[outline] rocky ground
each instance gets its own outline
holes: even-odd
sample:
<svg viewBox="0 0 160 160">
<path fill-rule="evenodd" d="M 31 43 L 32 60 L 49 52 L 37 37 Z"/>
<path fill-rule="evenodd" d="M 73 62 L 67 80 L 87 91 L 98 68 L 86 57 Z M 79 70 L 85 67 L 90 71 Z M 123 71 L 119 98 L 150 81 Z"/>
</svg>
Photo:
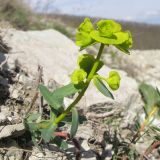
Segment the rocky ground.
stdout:
<svg viewBox="0 0 160 160">
<path fill-rule="evenodd" d="M 65 84 L 69 83 L 70 79 L 69 77 L 76 65 L 76 58 L 79 53 L 78 49 L 72 41 L 55 30 L 35 31 L 20 31 L 13 29 L 1 29 L 0 32 L 1 39 L 0 44 L 0 126 L 0 160 L 20 160 L 24 159 L 35 160 L 47 159 L 45 160 L 58 159 L 74 159 L 78 155 L 76 147 L 71 142 L 69 149 L 65 151 L 60 150 L 52 144 L 43 144 L 44 154 L 34 147 L 29 133 L 25 128 L 23 121 L 27 113 L 32 112 L 42 112 L 41 103 L 41 97 L 37 89 L 41 78 L 43 83 L 52 90 Z M 113 154 L 113 148 L 117 146 L 123 148 L 129 144 L 129 139 L 135 134 L 134 129 L 135 121 L 138 115 L 143 112 L 143 103 L 138 88 L 139 83 L 145 81 L 155 86 L 160 87 L 160 76 L 159 72 L 160 50 L 142 51 L 132 51 L 130 56 L 120 53 L 112 47 L 104 54 L 103 59 L 107 65 L 99 73 L 107 76 L 109 71 L 112 69 L 118 70 L 122 79 L 120 89 L 113 93 L 116 100 L 112 100 L 103 96 L 96 90 L 92 84 L 81 101 L 77 106 L 87 119 L 79 128 L 76 137 L 79 144 L 80 144 L 79 151 L 83 160 L 105 159 L 110 160 Z M 143 154 L 148 146 L 152 143 L 151 137 L 144 136 L 141 142 L 132 147 L 135 155 Z M 160 150 L 158 147 L 153 153 L 149 155 L 151 159 L 160 159 Z M 64 106 L 73 100 L 70 98 L 66 98 Z M 123 150 L 118 150 L 119 156 Z M 141 159 L 137 155 L 135 159 Z M 96 51 L 96 48 L 91 49 Z"/>
</svg>

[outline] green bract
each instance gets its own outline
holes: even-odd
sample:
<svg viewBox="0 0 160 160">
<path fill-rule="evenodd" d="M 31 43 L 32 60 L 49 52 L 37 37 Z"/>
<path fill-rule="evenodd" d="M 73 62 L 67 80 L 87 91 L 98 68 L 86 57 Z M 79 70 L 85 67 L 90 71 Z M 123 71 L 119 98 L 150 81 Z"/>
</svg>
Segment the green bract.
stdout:
<svg viewBox="0 0 160 160">
<path fill-rule="evenodd" d="M 132 46 L 132 36 L 130 32 L 128 31 L 124 31 L 126 32 L 121 31 L 121 25 L 112 20 L 100 20 L 97 24 L 97 29 L 95 30 L 89 18 L 86 18 L 80 25 L 77 31 L 76 38 L 76 44 L 81 47 L 81 50 L 93 44 L 98 43 L 102 43 L 106 45 L 113 45 L 122 51 L 126 53 L 129 53 L 129 50 Z"/>
<path fill-rule="evenodd" d="M 82 32 L 78 32 L 76 35 L 76 44 L 81 47 L 84 48 L 94 43 L 95 42 L 88 33 Z"/>
<path fill-rule="evenodd" d="M 120 81 L 121 79 L 119 73 L 116 71 L 111 71 L 109 74 L 109 76 L 106 80 L 109 86 L 112 90 L 117 90 L 118 89 L 120 85 Z"/>
<path fill-rule="evenodd" d="M 83 54 L 79 56 L 77 62 L 78 66 L 86 72 L 87 72 L 87 75 L 89 73 L 95 61 L 95 59 L 93 55 L 87 54 Z"/>
<path fill-rule="evenodd" d="M 108 45 L 108 44 L 110 45 L 121 44 L 129 39 L 128 33 L 122 32 L 113 33 L 110 37 L 106 37 L 102 36 L 101 35 L 98 31 L 92 31 L 90 35 L 92 35 L 90 36 L 98 42 Z"/>
<path fill-rule="evenodd" d="M 86 72 L 88 73 L 86 74 L 89 74 L 94 64 L 95 60 L 94 56 L 89 54 L 83 54 L 79 56 L 77 62 L 78 66 Z M 103 62 L 101 60 L 100 62 L 96 71 L 97 71 L 103 66 Z"/>
<path fill-rule="evenodd" d="M 128 48 L 129 50 L 132 46 L 133 41 L 132 40 L 132 36 L 130 32 L 128 31 L 125 32 L 128 34 L 128 39 L 124 42 L 121 44 L 115 46 L 123 52 L 128 53 L 129 53 Z"/>
<path fill-rule="evenodd" d="M 94 30 L 93 26 L 90 19 L 89 18 L 85 18 L 83 22 L 82 22 L 78 28 L 78 31 L 81 32 L 89 33 L 93 30 Z"/>
<path fill-rule="evenodd" d="M 98 29 L 100 36 L 109 37 L 111 37 L 113 34 L 114 33 L 122 31 L 121 30 L 121 25 L 112 20 L 101 20 L 97 23 Z"/>
<path fill-rule="evenodd" d="M 98 42 L 108 45 L 116 45 L 116 47 L 121 49 L 122 51 L 125 50 L 125 54 L 127 52 L 128 54 L 128 50 L 132 44 L 132 40 L 131 35 L 129 32 L 122 32 L 121 29 L 121 25 L 117 23 L 112 20 L 101 20 L 97 23 L 98 29 L 91 32 L 90 34 L 92 38 Z"/>
<path fill-rule="evenodd" d="M 94 30 L 93 26 L 89 18 L 86 18 L 80 25 L 78 28 L 76 35 L 76 44 L 82 48 L 82 49 L 94 43 L 95 41 L 91 38 L 90 33 L 90 32 Z"/>
<path fill-rule="evenodd" d="M 74 70 L 74 71 L 71 76 L 71 82 L 74 84 L 78 84 L 84 80 L 86 78 L 87 74 L 83 69 L 78 69 Z"/>
</svg>

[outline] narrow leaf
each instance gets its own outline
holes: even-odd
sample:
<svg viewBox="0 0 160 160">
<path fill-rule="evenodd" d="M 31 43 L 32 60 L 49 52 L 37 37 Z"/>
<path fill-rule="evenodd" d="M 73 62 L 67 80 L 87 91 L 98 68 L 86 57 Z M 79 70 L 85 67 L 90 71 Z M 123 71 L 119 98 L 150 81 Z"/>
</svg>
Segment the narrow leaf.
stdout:
<svg viewBox="0 0 160 160">
<path fill-rule="evenodd" d="M 57 89 L 56 90 L 52 92 L 51 96 L 54 100 L 54 103 L 57 107 L 58 108 L 62 107 L 64 98 L 65 97 L 69 96 L 78 92 L 79 91 L 81 90 L 77 88 L 76 88 L 74 84 L 71 83 L 67 85 Z"/>
<path fill-rule="evenodd" d="M 150 85 L 143 83 L 142 83 L 139 88 L 140 92 L 142 95 L 143 99 L 145 103 L 145 110 L 147 114 L 149 114 L 154 106 L 156 105 L 160 106 L 160 96 L 156 89 Z"/>
<path fill-rule="evenodd" d="M 78 128 L 79 120 L 78 112 L 76 108 L 73 108 L 72 111 L 72 122 L 70 134 L 71 138 L 73 138 L 74 137 L 76 133 Z"/>
<path fill-rule="evenodd" d="M 59 88 L 52 92 L 49 91 L 45 86 L 41 85 L 39 87 L 41 93 L 44 98 L 48 103 L 50 106 L 56 110 L 62 109 L 63 103 L 63 101 L 64 97 L 74 94 L 80 90 L 78 89 L 73 85 L 75 84 L 70 83 L 72 84 L 69 84 L 63 87 Z"/>
<path fill-rule="evenodd" d="M 71 83 L 67 85 L 60 88 L 59 88 L 52 93 L 58 96 L 59 94 L 60 97 L 64 97 L 77 93 L 79 91 L 81 91 L 75 87 L 74 84 Z"/>
<path fill-rule="evenodd" d="M 98 77 L 94 77 L 93 80 L 94 84 L 96 87 L 104 96 L 109 97 L 113 99 L 114 99 L 113 95 L 112 94 L 105 85 L 102 81 L 102 79 L 101 81 Z"/>
<path fill-rule="evenodd" d="M 57 103 L 57 101 L 53 95 L 45 86 L 41 85 L 40 84 L 39 88 L 42 95 L 49 105 L 50 105 L 57 110 L 58 109 L 60 108 L 63 102 L 63 99 L 62 102 L 58 101 Z"/>
<path fill-rule="evenodd" d="M 59 148 L 64 150 L 68 149 L 68 145 L 66 141 L 65 142 L 62 138 L 58 137 L 55 137 L 53 141 Z"/>
</svg>

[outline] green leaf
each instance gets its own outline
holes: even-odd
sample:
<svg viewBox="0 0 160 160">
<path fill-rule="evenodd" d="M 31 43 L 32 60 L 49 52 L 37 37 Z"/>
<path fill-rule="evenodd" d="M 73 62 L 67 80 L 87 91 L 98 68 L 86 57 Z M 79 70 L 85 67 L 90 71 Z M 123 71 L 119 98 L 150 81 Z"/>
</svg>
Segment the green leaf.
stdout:
<svg viewBox="0 0 160 160">
<path fill-rule="evenodd" d="M 76 108 L 74 107 L 72 110 L 72 123 L 71 127 L 70 136 L 72 138 L 75 136 L 78 128 L 79 120 L 78 112 Z"/>
<path fill-rule="evenodd" d="M 81 90 L 79 89 L 78 89 L 73 85 L 75 84 L 70 83 L 72 84 L 69 84 L 60 88 L 59 88 L 52 92 L 49 91 L 45 86 L 41 85 L 39 87 L 41 93 L 44 98 L 48 103 L 50 106 L 56 110 L 57 110 L 61 109 L 62 111 L 63 101 L 64 97 L 74 94 L 79 91 Z"/>
<path fill-rule="evenodd" d="M 97 31 L 92 31 L 90 34 L 92 38 L 98 42 L 109 45 L 121 44 L 127 40 L 128 38 L 128 34 L 124 32 L 121 32 L 113 33 L 112 36 L 108 37 L 105 37 L 101 36 L 99 32 Z"/>
<path fill-rule="evenodd" d="M 105 37 L 111 37 L 113 34 L 114 33 L 122 31 L 121 30 L 121 25 L 112 20 L 101 20 L 97 23 L 98 29 L 100 36 Z"/>
<path fill-rule="evenodd" d="M 65 117 L 61 122 L 71 125 L 72 123 L 72 115 L 69 115 Z M 79 115 L 79 124 L 82 124 L 87 121 L 86 117 L 81 115 Z"/>
<path fill-rule="evenodd" d="M 35 114 L 33 114 L 29 115 L 26 119 L 27 122 L 36 122 L 38 118 L 39 119 L 41 116 L 41 114 L 39 113 Z"/>
<path fill-rule="evenodd" d="M 98 72 L 103 66 L 104 64 L 100 59 L 99 62 L 96 72 Z"/>
<path fill-rule="evenodd" d="M 88 73 L 86 74 L 89 74 L 94 64 L 95 60 L 94 56 L 89 54 L 83 54 L 79 56 L 77 62 L 77 63 L 81 69 L 82 69 L 86 72 Z M 104 65 L 102 61 L 100 61 L 99 65 L 96 72 L 101 69 L 102 66 Z"/>
<path fill-rule="evenodd" d="M 48 128 L 50 124 L 50 120 L 44 120 L 38 123 L 37 124 L 37 125 L 39 129 Z"/>
<path fill-rule="evenodd" d="M 157 92 L 159 95 L 160 97 L 160 92 L 158 88 L 156 87 Z"/>
<path fill-rule="evenodd" d="M 55 137 L 53 140 L 53 142 L 57 145 L 59 149 L 63 149 L 64 150 L 68 149 L 68 145 L 66 141 L 65 142 L 62 138 L 58 137 Z"/>
<path fill-rule="evenodd" d="M 80 25 L 78 28 L 76 35 L 76 44 L 81 47 L 81 50 L 85 48 L 90 45 L 94 44 L 96 42 L 91 38 L 90 33 L 93 29 L 94 30 L 93 26 L 89 18 L 86 18 Z"/>
<path fill-rule="evenodd" d="M 39 129 L 37 123 L 27 122 L 25 124 L 26 129 L 32 132 L 35 131 L 37 131 Z"/>
<path fill-rule="evenodd" d="M 78 31 L 81 32 L 90 33 L 93 29 L 94 31 L 94 28 L 92 24 L 90 19 L 89 18 L 85 18 L 83 22 L 82 22 L 78 28 Z"/>
<path fill-rule="evenodd" d="M 80 91 L 80 89 L 77 89 L 73 83 L 71 83 L 67 85 L 57 89 L 53 92 L 52 93 L 55 97 L 60 98 L 62 98 L 63 96 L 63 98 L 67 96 L 69 96 L 76 93 Z"/>
<path fill-rule="evenodd" d="M 91 38 L 90 34 L 83 32 L 77 32 L 76 35 L 76 45 L 77 45 L 83 48 L 84 49 L 88 46 L 93 44 L 96 42 Z"/>
<path fill-rule="evenodd" d="M 97 78 L 99 77 L 94 76 L 93 80 L 94 84 L 96 87 L 104 96 L 109 97 L 113 99 L 114 99 L 113 95 L 112 94 L 104 84 L 101 79 Z"/>
<path fill-rule="evenodd" d="M 39 123 L 33 122 L 26 122 L 25 125 L 28 130 L 33 131 L 37 131 L 41 129 L 47 128 L 50 124 L 50 121 L 46 120 L 40 122 Z"/>
<path fill-rule="evenodd" d="M 62 140 L 60 148 L 64 150 L 68 149 L 68 145 L 67 142 L 62 139 Z"/>
<path fill-rule="evenodd" d="M 160 128 L 159 128 L 155 126 L 151 126 L 151 128 L 159 132 L 160 134 Z"/>
<path fill-rule="evenodd" d="M 139 87 L 140 92 L 142 95 L 142 97 L 145 103 L 145 107 L 144 108 L 147 115 L 151 112 L 152 108 L 156 105 L 160 107 L 160 96 L 156 89 L 150 85 L 146 84 L 147 83 L 142 83 Z"/>
<path fill-rule="evenodd" d="M 106 80 L 106 81 L 111 89 L 113 90 L 117 90 L 118 89 L 120 85 L 120 81 L 121 79 L 119 73 L 116 71 L 111 71 L 109 74 L 109 76 Z"/>
<path fill-rule="evenodd" d="M 28 116 L 28 117 L 24 119 L 24 124 L 27 129 L 32 132 L 33 131 L 35 131 L 39 129 L 38 125 L 36 124 L 38 124 L 37 121 L 41 116 L 42 115 L 38 113 L 36 114 L 32 114 Z"/>
<path fill-rule="evenodd" d="M 116 45 L 114 46 L 123 52 L 129 54 L 130 53 L 129 50 L 132 46 L 132 44 L 133 42 L 131 33 L 128 31 L 125 32 L 128 34 L 128 39 L 124 42 L 122 44 Z"/>
<path fill-rule="evenodd" d="M 74 70 L 74 71 L 71 76 L 71 82 L 74 84 L 78 84 L 84 81 L 84 80 L 87 76 L 87 73 L 82 69 L 78 69 Z"/>
<path fill-rule="evenodd" d="M 51 108 L 50 115 L 50 119 L 53 123 L 54 121 L 58 115 L 59 114 L 58 111 L 53 108 Z"/>
<path fill-rule="evenodd" d="M 41 135 L 43 139 L 45 142 L 45 143 L 50 142 L 50 139 L 51 141 L 54 137 L 54 135 L 53 134 L 57 127 L 57 125 L 53 124 L 52 123 L 54 122 L 50 123 L 50 125 L 46 128 L 39 130 L 41 131 Z"/>
<path fill-rule="evenodd" d="M 55 108 L 57 110 L 61 108 L 59 107 L 61 107 L 63 103 L 63 99 L 62 98 L 58 100 L 55 96 L 55 94 L 51 93 L 45 86 L 41 85 L 39 87 L 41 93 L 43 97 L 51 107 Z"/>
<path fill-rule="evenodd" d="M 95 59 L 93 55 L 87 54 L 83 54 L 79 56 L 77 62 L 78 66 L 86 72 L 88 73 L 86 74 L 89 74 L 92 68 L 95 61 Z"/>
<path fill-rule="evenodd" d="M 116 48 L 125 53 L 129 55 L 130 55 L 130 51 L 126 48 L 122 45 L 124 44 L 120 45 L 122 44 L 118 45 L 115 45 Z"/>
</svg>

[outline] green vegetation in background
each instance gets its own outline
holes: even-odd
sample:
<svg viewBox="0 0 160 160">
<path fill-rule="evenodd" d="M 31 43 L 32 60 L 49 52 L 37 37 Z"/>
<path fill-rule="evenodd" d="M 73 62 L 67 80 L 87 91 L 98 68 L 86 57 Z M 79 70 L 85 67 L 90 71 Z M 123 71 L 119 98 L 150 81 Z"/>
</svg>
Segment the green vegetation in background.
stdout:
<svg viewBox="0 0 160 160">
<path fill-rule="evenodd" d="M 56 30 L 69 37 L 71 36 L 69 32 L 66 30 L 64 26 L 54 21 L 45 20 L 44 16 L 39 15 L 34 13 L 28 6 L 28 5 L 23 2 L 25 1 L 19 0 L 0 0 L 0 17 L 1 21 L 6 21 L 10 23 L 13 27 L 22 30 L 37 30 L 52 29 L 52 28 Z"/>
</svg>

